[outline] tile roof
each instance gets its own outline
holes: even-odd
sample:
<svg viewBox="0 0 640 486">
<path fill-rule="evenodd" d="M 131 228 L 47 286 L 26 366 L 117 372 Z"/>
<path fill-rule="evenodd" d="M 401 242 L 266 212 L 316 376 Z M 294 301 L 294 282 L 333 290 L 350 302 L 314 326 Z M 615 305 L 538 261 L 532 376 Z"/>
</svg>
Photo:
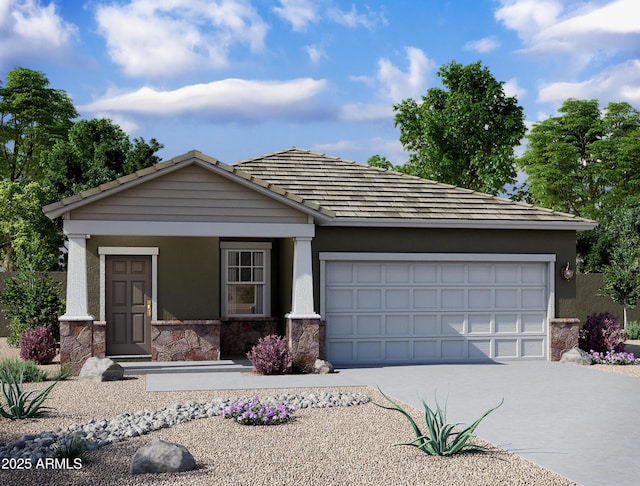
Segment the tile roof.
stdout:
<svg viewBox="0 0 640 486">
<path fill-rule="evenodd" d="M 195 150 L 49 205 L 43 209 L 52 219 L 78 207 L 175 170 L 192 162 L 217 171 L 295 206 L 314 216 L 319 224 L 352 225 L 381 225 L 447 227 L 519 228 L 562 229 L 589 229 L 595 227 L 595 222 L 570 215 L 411 176 L 329 156 L 297 148 L 293 148 L 227 165 Z"/>
<path fill-rule="evenodd" d="M 335 214 L 336 221 L 360 219 L 364 222 L 382 219 L 417 223 L 438 222 L 452 224 L 458 222 L 531 223 L 568 224 L 584 229 L 595 226 L 594 222 L 563 213 L 411 176 L 296 148 L 292 148 L 239 162 L 232 166 L 294 194 Z"/>
</svg>

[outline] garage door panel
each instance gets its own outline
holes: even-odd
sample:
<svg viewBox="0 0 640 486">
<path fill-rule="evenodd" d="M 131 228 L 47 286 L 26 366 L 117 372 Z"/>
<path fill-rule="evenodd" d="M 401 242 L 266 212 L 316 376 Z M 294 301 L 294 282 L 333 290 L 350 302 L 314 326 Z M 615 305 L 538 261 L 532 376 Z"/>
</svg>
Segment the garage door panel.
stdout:
<svg viewBox="0 0 640 486">
<path fill-rule="evenodd" d="M 386 315 L 385 322 L 385 335 L 390 336 L 406 336 L 410 335 L 411 331 L 411 317 L 408 315 Z"/>
<path fill-rule="evenodd" d="M 495 314 L 495 333 L 517 333 L 519 330 L 519 322 L 520 322 L 518 314 Z"/>
<path fill-rule="evenodd" d="M 464 333 L 465 314 L 449 314 L 441 316 L 441 331 L 443 335 L 458 335 Z"/>
<path fill-rule="evenodd" d="M 339 364 L 406 363 L 443 361 L 451 362 L 523 358 L 544 359 L 546 355 L 548 298 L 548 262 L 457 262 L 355 261 L 351 262 L 326 262 L 323 294 L 327 336 L 327 358 Z"/>
<path fill-rule="evenodd" d="M 356 332 L 358 336 L 381 336 L 382 332 L 382 315 L 361 315 L 357 317 Z"/>
<path fill-rule="evenodd" d="M 367 310 L 382 309 L 382 299 L 383 289 L 367 289 L 356 290 L 356 301 L 357 309 L 363 310 Z"/>
<path fill-rule="evenodd" d="M 416 288 L 413 292 L 413 299 L 414 297 L 413 306 L 416 309 L 435 309 L 439 308 L 439 298 L 437 289 L 424 289 Z"/>
<path fill-rule="evenodd" d="M 419 336 L 422 335 L 436 335 L 440 334 L 440 329 L 439 316 L 436 314 L 422 314 L 418 315 L 414 315 L 414 333 Z"/>
<path fill-rule="evenodd" d="M 487 334 L 492 332 L 492 314 L 468 314 L 468 334 Z"/>
</svg>

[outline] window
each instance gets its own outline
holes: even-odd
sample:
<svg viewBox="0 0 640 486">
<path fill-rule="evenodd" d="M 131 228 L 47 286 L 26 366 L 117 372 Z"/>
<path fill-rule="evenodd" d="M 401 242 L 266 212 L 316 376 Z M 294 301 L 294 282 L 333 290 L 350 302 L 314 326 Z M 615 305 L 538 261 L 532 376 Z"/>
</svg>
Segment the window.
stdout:
<svg viewBox="0 0 640 486">
<path fill-rule="evenodd" d="M 223 253 L 223 315 L 228 316 L 270 316 L 270 293 L 269 289 L 270 277 L 270 243 L 240 243 L 222 242 L 221 246 Z"/>
</svg>

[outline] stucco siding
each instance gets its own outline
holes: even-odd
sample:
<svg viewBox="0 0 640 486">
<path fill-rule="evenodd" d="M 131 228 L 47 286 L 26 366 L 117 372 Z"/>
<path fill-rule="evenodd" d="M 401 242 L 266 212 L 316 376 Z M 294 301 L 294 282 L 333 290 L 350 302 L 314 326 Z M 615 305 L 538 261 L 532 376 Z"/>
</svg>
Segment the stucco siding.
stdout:
<svg viewBox="0 0 640 486">
<path fill-rule="evenodd" d="M 307 223 L 307 216 L 298 210 L 196 165 L 192 165 L 133 187 L 79 208 L 71 212 L 71 219 L 88 220 L 152 221 L 213 222 Z"/>
<path fill-rule="evenodd" d="M 450 253 L 542 254 L 556 254 L 555 291 L 555 309 L 557 317 L 574 317 L 576 313 L 576 290 L 575 279 L 569 282 L 564 281 L 560 276 L 560 269 L 568 260 L 575 269 L 575 231 L 489 230 L 391 228 L 349 228 L 325 227 L 319 226 L 313 242 L 314 262 L 314 294 L 315 304 L 319 311 L 320 293 L 320 275 L 319 252 Z"/>
</svg>

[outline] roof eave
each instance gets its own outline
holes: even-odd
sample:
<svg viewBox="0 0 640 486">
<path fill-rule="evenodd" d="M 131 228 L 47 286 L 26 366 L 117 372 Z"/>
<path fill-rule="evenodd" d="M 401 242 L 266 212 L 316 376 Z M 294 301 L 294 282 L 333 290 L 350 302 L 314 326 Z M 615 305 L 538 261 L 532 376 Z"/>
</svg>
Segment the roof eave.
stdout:
<svg viewBox="0 0 640 486">
<path fill-rule="evenodd" d="M 459 219 L 414 219 L 392 218 L 351 218 L 337 217 L 329 222 L 320 224 L 326 226 L 384 227 L 396 228 L 400 227 L 446 229 L 500 229 L 511 230 L 515 229 L 528 230 L 584 231 L 594 229 L 598 224 L 594 221 L 587 220 L 569 221 L 543 221 L 511 220 L 481 220 Z"/>
</svg>

